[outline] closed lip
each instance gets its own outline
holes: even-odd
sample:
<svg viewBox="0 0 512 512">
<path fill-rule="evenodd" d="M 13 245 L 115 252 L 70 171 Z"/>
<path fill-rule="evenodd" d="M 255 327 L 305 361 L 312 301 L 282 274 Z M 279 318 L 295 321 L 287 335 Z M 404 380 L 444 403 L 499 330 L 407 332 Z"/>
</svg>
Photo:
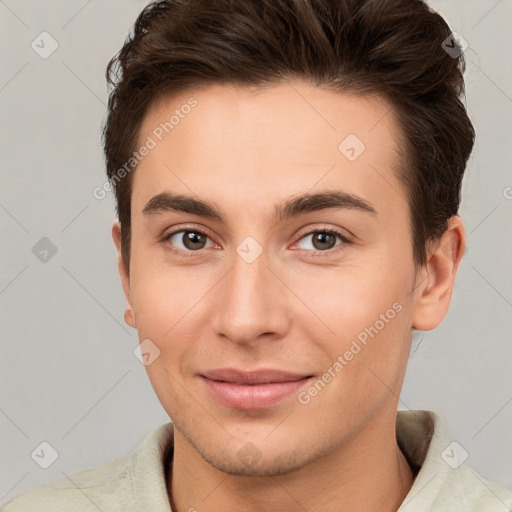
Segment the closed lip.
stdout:
<svg viewBox="0 0 512 512">
<path fill-rule="evenodd" d="M 280 370 L 268 369 L 260 369 L 248 371 L 243 371 L 233 368 L 222 368 L 207 371 L 200 373 L 201 376 L 210 380 L 228 383 L 238 385 L 251 385 L 292 382 L 312 377 L 312 374 L 299 374 Z"/>
</svg>

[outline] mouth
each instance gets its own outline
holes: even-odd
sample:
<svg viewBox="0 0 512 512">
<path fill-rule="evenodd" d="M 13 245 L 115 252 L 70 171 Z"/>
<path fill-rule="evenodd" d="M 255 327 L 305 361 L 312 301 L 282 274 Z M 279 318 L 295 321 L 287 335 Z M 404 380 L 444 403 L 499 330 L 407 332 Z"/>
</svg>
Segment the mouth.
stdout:
<svg viewBox="0 0 512 512">
<path fill-rule="evenodd" d="M 234 369 L 228 368 L 208 371 L 199 375 L 214 398 L 223 405 L 231 408 L 248 410 L 263 409 L 273 406 L 298 391 L 312 379 L 312 375 L 299 374 L 276 370 L 260 370 L 244 372 Z"/>
</svg>

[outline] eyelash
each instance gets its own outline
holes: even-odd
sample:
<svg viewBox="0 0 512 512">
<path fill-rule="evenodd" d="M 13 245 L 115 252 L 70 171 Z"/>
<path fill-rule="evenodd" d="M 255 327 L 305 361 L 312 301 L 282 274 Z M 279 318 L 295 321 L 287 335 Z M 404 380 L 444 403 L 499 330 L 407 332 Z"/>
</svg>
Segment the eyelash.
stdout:
<svg viewBox="0 0 512 512">
<path fill-rule="evenodd" d="M 327 257 L 341 250 L 344 250 L 344 245 L 352 243 L 350 239 L 335 228 L 324 228 L 313 230 L 300 234 L 298 241 L 307 236 L 320 233 L 325 233 L 335 235 L 339 237 L 342 243 L 330 249 L 327 249 L 323 251 L 315 250 L 317 251 L 311 251 L 304 249 L 301 250 L 311 253 L 309 257 Z M 181 228 L 165 235 L 162 241 L 167 243 L 171 237 L 181 232 L 191 232 L 200 234 L 210 239 L 209 235 L 204 231 L 193 226 L 182 226 Z M 196 251 L 186 251 L 174 248 L 171 243 L 170 249 L 178 256 L 187 258 L 196 255 L 206 249 L 200 249 Z"/>
</svg>

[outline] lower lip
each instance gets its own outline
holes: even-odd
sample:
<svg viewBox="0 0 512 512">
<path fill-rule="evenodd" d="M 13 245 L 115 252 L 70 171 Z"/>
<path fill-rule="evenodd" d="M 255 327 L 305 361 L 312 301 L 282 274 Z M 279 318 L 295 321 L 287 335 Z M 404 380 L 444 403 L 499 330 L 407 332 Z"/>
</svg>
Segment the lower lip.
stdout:
<svg viewBox="0 0 512 512">
<path fill-rule="evenodd" d="M 253 385 L 241 385 L 213 380 L 201 377 L 210 391 L 217 400 L 228 407 L 247 410 L 263 409 L 276 404 L 282 400 L 296 392 L 308 382 L 311 378 L 307 377 L 299 380 L 275 383 L 269 383 Z"/>
</svg>

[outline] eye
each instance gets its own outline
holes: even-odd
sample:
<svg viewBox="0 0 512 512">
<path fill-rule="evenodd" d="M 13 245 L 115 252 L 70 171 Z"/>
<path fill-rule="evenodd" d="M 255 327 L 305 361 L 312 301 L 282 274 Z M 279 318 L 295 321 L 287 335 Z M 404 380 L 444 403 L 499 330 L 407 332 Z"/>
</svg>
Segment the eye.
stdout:
<svg viewBox="0 0 512 512">
<path fill-rule="evenodd" d="M 338 252 L 336 248 L 344 245 L 350 243 L 350 240 L 340 232 L 332 228 L 326 229 L 324 228 L 311 231 L 301 236 L 299 240 L 295 245 L 300 249 L 308 252 L 313 256 L 325 256 L 333 252 Z M 218 247 L 209 237 L 206 233 L 201 230 L 194 228 L 183 228 L 169 234 L 164 237 L 164 242 L 169 242 L 172 250 L 177 254 L 181 256 L 190 256 L 204 249 L 214 247 Z M 303 241 L 307 241 L 309 238 L 309 242 L 305 244 Z"/>
<path fill-rule="evenodd" d="M 196 229 L 183 229 L 171 233 L 165 237 L 165 240 L 170 242 L 175 250 L 183 252 L 197 252 L 208 247 L 215 247 L 216 245 L 210 240 L 211 246 L 205 246 L 209 239 L 208 234 Z"/>
<path fill-rule="evenodd" d="M 320 229 L 308 233 L 302 236 L 300 240 L 304 240 L 309 241 L 298 249 L 307 250 L 313 250 L 313 255 L 325 255 L 321 253 L 329 252 L 335 248 L 350 242 L 341 232 L 333 229 Z M 341 242 L 337 243 L 337 238 Z M 300 241 L 299 242 L 295 245 L 300 245 Z"/>
</svg>

